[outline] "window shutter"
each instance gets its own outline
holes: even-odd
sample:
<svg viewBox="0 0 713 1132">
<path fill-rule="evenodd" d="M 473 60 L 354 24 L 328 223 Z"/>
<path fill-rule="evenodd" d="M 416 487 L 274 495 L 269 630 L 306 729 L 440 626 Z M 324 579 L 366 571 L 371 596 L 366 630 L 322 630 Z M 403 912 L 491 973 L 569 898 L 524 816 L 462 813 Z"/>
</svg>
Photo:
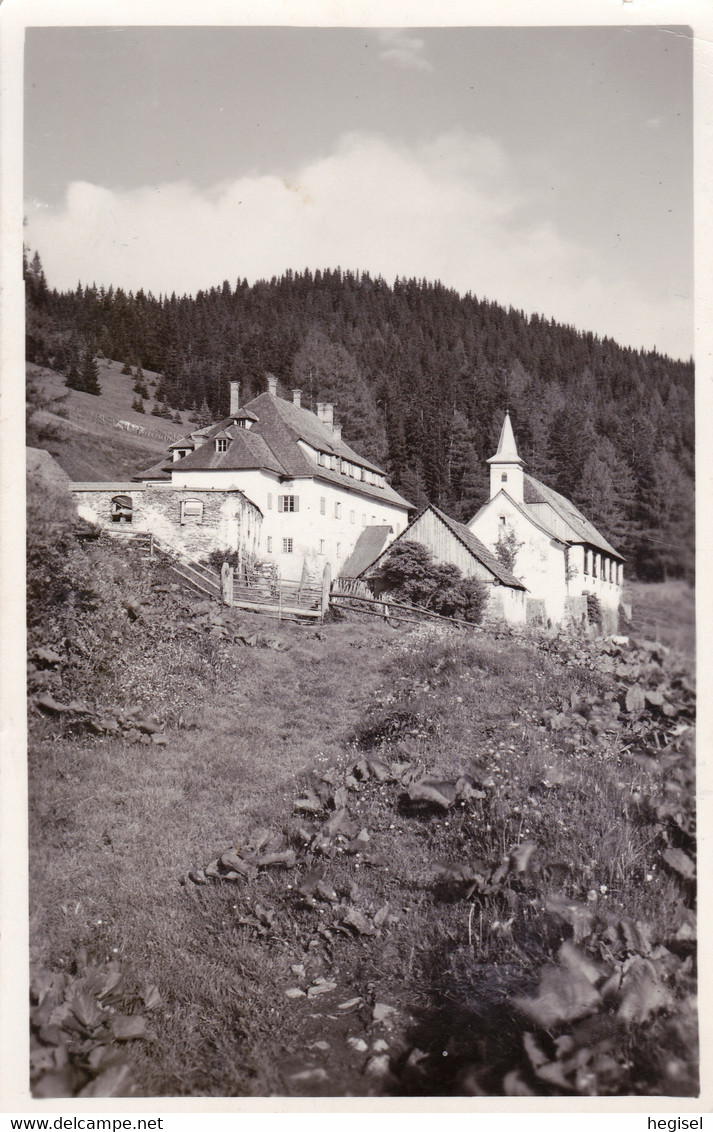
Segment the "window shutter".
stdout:
<svg viewBox="0 0 713 1132">
<path fill-rule="evenodd" d="M 299 497 L 294 495 L 293 500 L 294 502 L 293 509 L 296 512 L 300 511 L 299 510 Z"/>
<path fill-rule="evenodd" d="M 284 496 L 279 495 L 277 500 L 278 504 L 277 508 L 278 512 L 283 512 L 284 508 Z"/>
</svg>

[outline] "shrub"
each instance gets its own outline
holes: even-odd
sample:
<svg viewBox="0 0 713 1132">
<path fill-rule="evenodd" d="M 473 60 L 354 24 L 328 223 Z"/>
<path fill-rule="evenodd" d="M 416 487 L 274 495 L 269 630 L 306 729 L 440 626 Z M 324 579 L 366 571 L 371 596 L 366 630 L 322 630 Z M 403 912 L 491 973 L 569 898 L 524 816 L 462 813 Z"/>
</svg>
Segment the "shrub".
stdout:
<svg viewBox="0 0 713 1132">
<path fill-rule="evenodd" d="M 587 597 L 587 616 L 589 624 L 593 624 L 601 626 L 602 622 L 602 611 L 601 604 L 597 595 L 589 594 Z"/>
<path fill-rule="evenodd" d="M 413 540 L 407 540 L 396 544 L 376 571 L 374 577 L 378 591 L 389 595 L 394 601 L 402 601 L 427 608 L 444 616 L 461 618 L 476 623 L 481 622 L 487 598 L 487 587 L 477 578 L 464 578 L 458 567 L 448 563 L 436 563 L 427 547 Z"/>
<path fill-rule="evenodd" d="M 499 532 L 498 539 L 495 546 L 495 554 L 498 560 L 505 568 L 511 572 L 514 570 L 515 562 L 518 551 L 524 544 L 517 539 L 514 530 L 508 528 L 507 533 Z"/>
</svg>

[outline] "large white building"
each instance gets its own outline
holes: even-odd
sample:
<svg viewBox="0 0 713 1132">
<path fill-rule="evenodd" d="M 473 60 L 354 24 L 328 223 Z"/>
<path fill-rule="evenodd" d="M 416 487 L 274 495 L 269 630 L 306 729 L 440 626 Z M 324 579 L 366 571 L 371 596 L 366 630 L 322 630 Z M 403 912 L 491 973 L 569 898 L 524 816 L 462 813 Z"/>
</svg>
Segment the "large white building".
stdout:
<svg viewBox="0 0 713 1132">
<path fill-rule="evenodd" d="M 618 610 L 622 599 L 623 557 L 568 499 L 526 473 L 517 449 L 510 418 L 506 412 L 496 454 L 490 458 L 490 499 L 466 525 L 492 552 L 505 542 L 514 550 L 513 574 L 527 587 L 528 620 L 560 624 L 569 620 L 579 623 L 592 614 L 588 596 L 596 597 L 602 613 L 602 627 L 605 632 L 615 632 L 618 626 Z"/>
<path fill-rule="evenodd" d="M 293 390 L 290 401 L 277 395 L 277 379 L 268 375 L 268 390 L 241 407 L 238 382 L 232 382 L 229 417 L 212 426 L 197 430 L 171 445 L 170 456 L 128 484 L 73 484 L 81 515 L 102 525 L 131 524 L 134 530 L 152 530 L 163 542 L 198 557 L 214 549 L 239 550 L 252 557 L 276 564 L 283 579 L 300 580 L 305 566 L 319 574 L 328 562 L 334 575 L 338 573 L 365 527 L 384 526 L 393 537 L 405 528 L 412 505 L 388 484 L 384 470 L 361 456 L 343 440 L 330 403 L 318 403 L 316 414 L 302 407 L 300 390 Z"/>
</svg>

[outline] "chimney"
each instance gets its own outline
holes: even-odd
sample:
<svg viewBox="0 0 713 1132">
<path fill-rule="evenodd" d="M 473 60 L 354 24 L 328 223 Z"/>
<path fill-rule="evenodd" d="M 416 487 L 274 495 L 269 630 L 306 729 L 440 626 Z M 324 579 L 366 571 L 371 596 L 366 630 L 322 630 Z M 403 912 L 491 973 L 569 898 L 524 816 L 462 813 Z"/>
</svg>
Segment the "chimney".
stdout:
<svg viewBox="0 0 713 1132">
<path fill-rule="evenodd" d="M 318 418 L 321 422 L 324 422 L 324 411 L 325 407 L 324 403 L 318 402 L 316 404 L 316 414 Z"/>
<path fill-rule="evenodd" d="M 237 381 L 230 381 L 230 406 L 229 415 L 232 417 L 236 415 L 240 407 L 240 383 Z"/>
<path fill-rule="evenodd" d="M 268 393 L 273 396 L 277 396 L 277 380 L 276 376 L 267 373 Z"/>
<path fill-rule="evenodd" d="M 301 389 L 293 389 L 292 392 L 293 399 L 293 403 L 297 408 L 301 407 Z"/>
<path fill-rule="evenodd" d="M 336 441 L 341 441 L 342 425 L 334 423 L 333 426 L 333 436 Z"/>
<path fill-rule="evenodd" d="M 333 421 L 334 405 L 331 403 L 323 403 L 323 422 L 331 429 L 333 426 Z"/>
</svg>

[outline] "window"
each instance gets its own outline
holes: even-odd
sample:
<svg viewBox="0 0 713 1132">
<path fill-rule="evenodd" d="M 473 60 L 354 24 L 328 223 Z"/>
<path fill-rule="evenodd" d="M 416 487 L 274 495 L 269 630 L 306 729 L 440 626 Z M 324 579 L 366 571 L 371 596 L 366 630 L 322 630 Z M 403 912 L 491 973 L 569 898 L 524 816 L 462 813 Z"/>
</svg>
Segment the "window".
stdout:
<svg viewBox="0 0 713 1132">
<path fill-rule="evenodd" d="M 282 538 L 282 553 L 287 554 L 293 553 L 293 538 Z"/>
<path fill-rule="evenodd" d="M 337 501 L 335 503 L 334 512 L 335 518 L 341 518 L 341 512 L 342 506 L 341 502 Z"/>
<path fill-rule="evenodd" d="M 282 495 L 278 497 L 278 512 L 295 512 L 299 511 L 299 497 L 292 495 Z"/>
<path fill-rule="evenodd" d="M 320 514 L 325 515 L 326 513 L 326 497 L 320 497 Z"/>
<path fill-rule="evenodd" d="M 596 578 L 598 576 L 598 572 L 597 568 L 598 564 L 598 555 L 595 553 L 593 553 L 592 560 L 592 577 Z"/>
<path fill-rule="evenodd" d="M 355 523 L 355 511 L 351 509 L 350 514 L 350 523 L 353 524 Z"/>
<path fill-rule="evenodd" d="M 499 521 L 501 525 L 505 525 L 506 523 L 506 516 L 504 515 L 500 515 L 499 517 Z"/>
<path fill-rule="evenodd" d="M 319 451 L 318 455 L 318 459 L 319 465 L 326 467 L 330 467 L 330 458 L 328 454 Z"/>
<path fill-rule="evenodd" d="M 590 551 L 585 548 L 584 555 L 584 574 L 587 575 L 590 573 Z"/>
<path fill-rule="evenodd" d="M 322 555 L 325 553 L 325 540 L 320 538 L 319 543 L 319 554 Z"/>
<path fill-rule="evenodd" d="M 268 509 L 272 509 L 273 503 L 273 497 L 271 492 L 267 493 L 267 507 Z"/>
<path fill-rule="evenodd" d="M 267 553 L 272 553 L 273 545 L 273 540 L 272 536 L 267 536 Z"/>
<path fill-rule="evenodd" d="M 502 473 L 501 476 L 501 481 L 502 483 L 506 483 L 508 479 L 508 474 L 506 473 Z"/>
<path fill-rule="evenodd" d="M 130 496 L 124 495 L 118 495 L 112 499 L 110 511 L 112 523 L 124 523 L 131 524 L 133 515 L 133 502 Z"/>
<path fill-rule="evenodd" d="M 336 548 L 336 556 L 337 558 L 341 558 L 341 543 L 337 541 Z"/>
<path fill-rule="evenodd" d="M 200 501 L 195 499 L 188 499 L 181 502 L 180 520 L 181 524 L 192 523 L 202 524 L 204 504 Z"/>
<path fill-rule="evenodd" d="M 215 443 L 216 445 L 216 452 L 220 453 L 228 451 L 227 450 L 230 442 L 228 438 L 217 438 Z"/>
</svg>

